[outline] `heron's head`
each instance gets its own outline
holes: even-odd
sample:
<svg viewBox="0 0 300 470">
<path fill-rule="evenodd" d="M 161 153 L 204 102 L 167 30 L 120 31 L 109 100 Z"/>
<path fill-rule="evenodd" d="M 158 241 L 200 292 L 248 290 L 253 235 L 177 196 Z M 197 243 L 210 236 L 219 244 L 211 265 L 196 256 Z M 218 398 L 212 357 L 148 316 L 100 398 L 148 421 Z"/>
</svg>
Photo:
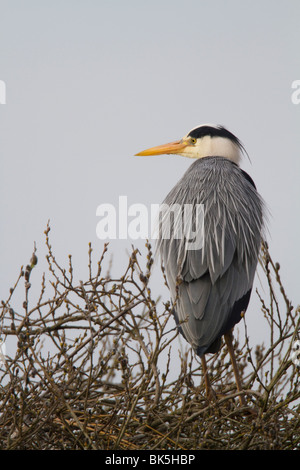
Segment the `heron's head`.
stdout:
<svg viewBox="0 0 300 470">
<path fill-rule="evenodd" d="M 209 124 L 205 124 L 194 128 L 180 140 L 166 144 L 150 148 L 135 155 L 140 156 L 156 155 L 165 154 L 176 154 L 195 159 L 207 157 L 211 156 L 227 158 L 237 164 L 240 162 L 241 154 L 245 150 L 242 144 L 236 136 L 222 126 Z"/>
</svg>

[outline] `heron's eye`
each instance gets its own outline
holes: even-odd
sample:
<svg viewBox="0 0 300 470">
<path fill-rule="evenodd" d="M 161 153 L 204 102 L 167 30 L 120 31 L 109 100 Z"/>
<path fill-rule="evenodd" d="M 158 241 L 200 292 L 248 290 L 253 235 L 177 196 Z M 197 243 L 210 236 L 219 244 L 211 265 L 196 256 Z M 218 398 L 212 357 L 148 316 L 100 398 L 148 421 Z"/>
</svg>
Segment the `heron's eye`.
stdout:
<svg viewBox="0 0 300 470">
<path fill-rule="evenodd" d="M 195 145 L 197 141 L 197 139 L 195 138 L 191 138 L 191 141 L 193 145 Z"/>
</svg>

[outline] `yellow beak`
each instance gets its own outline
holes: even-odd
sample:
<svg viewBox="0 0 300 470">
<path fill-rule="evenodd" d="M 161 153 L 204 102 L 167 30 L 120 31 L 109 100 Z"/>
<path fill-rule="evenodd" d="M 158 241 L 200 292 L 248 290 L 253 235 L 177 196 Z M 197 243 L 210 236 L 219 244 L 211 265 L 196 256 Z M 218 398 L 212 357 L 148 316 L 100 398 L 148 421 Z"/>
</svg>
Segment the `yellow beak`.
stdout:
<svg viewBox="0 0 300 470">
<path fill-rule="evenodd" d="M 171 154 L 176 154 L 181 153 L 181 151 L 189 145 L 191 144 L 190 140 L 188 139 L 183 139 L 181 140 L 162 145 L 150 148 L 146 150 L 140 152 L 135 155 L 138 156 L 148 156 L 152 155 Z"/>
</svg>

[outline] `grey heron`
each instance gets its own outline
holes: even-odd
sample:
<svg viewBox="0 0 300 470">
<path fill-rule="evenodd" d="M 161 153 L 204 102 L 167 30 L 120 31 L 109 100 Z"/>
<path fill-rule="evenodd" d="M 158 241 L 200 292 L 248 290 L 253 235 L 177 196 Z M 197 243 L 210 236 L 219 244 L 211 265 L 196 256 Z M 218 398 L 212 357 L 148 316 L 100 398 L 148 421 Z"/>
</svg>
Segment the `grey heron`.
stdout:
<svg viewBox="0 0 300 470">
<path fill-rule="evenodd" d="M 169 207 L 181 207 L 181 216 L 186 205 L 203 207 L 202 243 L 194 249 L 187 249 L 187 234 L 184 243 L 175 233 L 175 226 L 182 217 L 173 218 L 173 230 L 168 238 L 161 233 L 158 242 L 159 250 L 165 269 L 171 296 L 175 306 L 173 312 L 178 329 L 202 361 L 206 388 L 209 391 L 205 354 L 218 352 L 221 346 L 221 339 L 223 335 L 229 351 L 241 404 L 245 404 L 242 392 L 242 386 L 232 344 L 232 329 L 240 321 L 248 306 L 259 256 L 264 227 L 264 202 L 259 194 L 251 177 L 239 166 L 243 152 L 247 153 L 241 141 L 223 126 L 218 125 L 205 124 L 191 130 L 180 140 L 148 149 L 136 154 L 140 156 L 168 154 L 177 154 L 196 160 L 166 197 L 163 204 Z"/>
</svg>

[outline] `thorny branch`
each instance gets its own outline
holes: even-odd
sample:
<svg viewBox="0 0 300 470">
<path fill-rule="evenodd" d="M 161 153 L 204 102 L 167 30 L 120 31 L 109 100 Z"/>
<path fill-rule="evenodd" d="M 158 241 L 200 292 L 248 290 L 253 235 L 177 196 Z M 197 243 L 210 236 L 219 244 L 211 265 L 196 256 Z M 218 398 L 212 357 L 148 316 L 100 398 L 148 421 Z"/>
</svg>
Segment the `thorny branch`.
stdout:
<svg viewBox="0 0 300 470">
<path fill-rule="evenodd" d="M 240 407 L 226 346 L 208 360 L 209 375 L 216 397 L 210 401 L 206 398 L 203 374 L 199 362 L 188 346 L 187 353 L 182 352 L 176 339 L 178 334 L 171 313 L 172 305 L 153 299 L 150 287 L 153 258 L 150 243 L 146 244 L 146 257 L 133 248 L 124 275 L 115 279 L 103 273 L 108 247 L 106 243 L 98 263 L 94 263 L 92 245 L 88 251 L 88 279 L 76 285 L 71 255 L 67 269 L 63 268 L 55 258 L 49 238 L 50 226 L 46 231 L 48 272 L 42 275 L 40 291 L 37 302 L 31 301 L 31 275 L 38 262 L 35 248 L 29 265 L 22 269 L 6 300 L 2 300 L 0 315 L 0 337 L 2 344 L 10 344 L 9 353 L 0 357 L 0 448 L 5 449 L 295 449 L 300 449 L 299 402 L 299 351 L 292 349 L 299 337 L 300 309 L 292 306 L 281 280 L 279 264 L 273 262 L 265 243 L 262 248 L 262 267 L 268 287 L 268 299 L 258 292 L 262 312 L 270 333 L 270 338 L 254 350 L 250 345 L 245 319 L 245 341 L 243 345 L 236 341 L 237 358 L 244 385 L 244 391 L 247 407 Z M 23 281 L 25 290 L 22 308 L 17 308 L 16 289 Z"/>
</svg>

